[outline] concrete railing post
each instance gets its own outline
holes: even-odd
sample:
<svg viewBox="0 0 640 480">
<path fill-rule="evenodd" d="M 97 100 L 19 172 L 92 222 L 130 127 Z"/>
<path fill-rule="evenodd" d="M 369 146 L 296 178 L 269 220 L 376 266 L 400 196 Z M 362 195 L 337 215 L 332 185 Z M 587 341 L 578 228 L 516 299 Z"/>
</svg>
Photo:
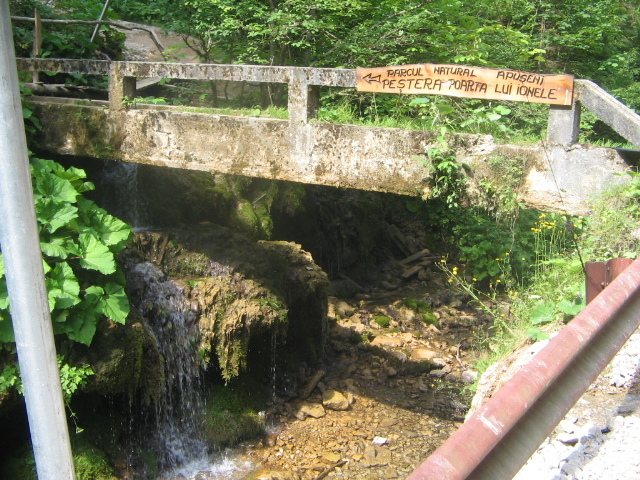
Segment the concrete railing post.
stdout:
<svg viewBox="0 0 640 480">
<path fill-rule="evenodd" d="M 303 68 L 291 68 L 289 80 L 288 101 L 289 120 L 292 125 L 306 124 L 312 118 L 316 115 L 319 103 L 319 87 L 314 85 L 309 85 L 307 71 Z"/>
<path fill-rule="evenodd" d="M 571 106 L 550 105 L 547 135 L 547 142 L 551 144 L 557 144 L 568 145 L 577 143 L 579 135 L 579 130 L 581 110 L 581 106 L 579 102 L 575 100 Z"/>
<path fill-rule="evenodd" d="M 124 76 L 122 72 L 123 68 L 122 62 L 113 62 L 110 64 L 109 77 L 109 108 L 112 110 L 123 110 L 125 107 L 123 100 L 133 100 L 136 92 L 136 78 L 132 77 Z"/>
</svg>

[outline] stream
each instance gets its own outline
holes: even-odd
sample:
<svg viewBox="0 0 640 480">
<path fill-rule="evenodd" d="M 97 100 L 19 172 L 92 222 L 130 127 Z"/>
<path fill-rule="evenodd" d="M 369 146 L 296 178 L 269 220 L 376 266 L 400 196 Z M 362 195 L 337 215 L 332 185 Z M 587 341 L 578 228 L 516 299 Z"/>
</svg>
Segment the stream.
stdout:
<svg viewBox="0 0 640 480">
<path fill-rule="evenodd" d="M 180 259 L 180 250 L 170 251 L 175 240 L 156 232 L 151 256 L 126 266 L 131 300 L 137 315 L 143 318 L 164 361 L 164 381 L 161 396 L 134 441 L 154 452 L 160 472 L 154 477 L 142 476 L 125 461 L 119 478 L 154 480 L 317 480 L 323 478 L 374 479 L 404 478 L 459 426 L 471 402 L 468 386 L 476 381 L 472 345 L 488 321 L 464 293 L 452 292 L 445 273 L 437 267 L 438 252 L 430 253 L 419 238 L 410 238 L 414 255 L 387 255 L 385 260 L 377 263 L 370 280 L 357 282 L 342 274 L 330 283 L 328 311 L 317 305 L 289 306 L 289 315 L 322 315 L 321 327 L 301 335 L 324 337 L 317 361 L 301 360 L 282 366 L 283 352 L 291 347 L 271 334 L 265 344 L 255 343 L 249 349 L 260 352 L 269 387 L 262 416 L 263 434 L 249 438 L 232 448 L 210 445 L 205 435 L 208 377 L 201 346 L 207 334 L 201 319 L 219 317 L 207 302 L 220 303 L 215 293 L 222 282 L 232 285 L 233 291 L 248 293 L 246 304 L 228 304 L 226 313 L 254 305 L 238 318 L 264 318 L 266 305 L 270 308 L 278 302 L 260 300 L 258 311 L 252 298 L 264 298 L 265 293 L 237 280 L 237 272 L 252 271 L 261 256 L 243 259 L 249 266 L 238 269 L 239 260 L 226 263 L 210 257 L 192 280 L 170 278 L 165 274 L 167 258 Z M 141 179 L 136 166 L 111 166 L 105 195 L 118 206 L 102 206 L 134 225 L 147 225 L 150 199 L 136 197 Z M 287 254 L 294 269 L 284 276 L 304 285 L 306 273 L 323 274 L 305 251 L 300 251 L 302 261 Z M 279 313 L 269 310 L 270 320 L 263 323 L 271 329 Z M 250 330 L 260 331 L 262 327 L 257 323 Z M 126 192 L 125 203 L 117 192 Z"/>
</svg>

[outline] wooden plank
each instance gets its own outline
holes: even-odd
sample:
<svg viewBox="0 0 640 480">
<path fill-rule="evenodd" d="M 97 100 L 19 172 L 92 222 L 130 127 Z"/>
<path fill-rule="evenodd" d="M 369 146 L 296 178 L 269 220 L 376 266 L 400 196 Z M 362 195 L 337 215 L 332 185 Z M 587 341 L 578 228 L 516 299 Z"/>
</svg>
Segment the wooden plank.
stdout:
<svg viewBox="0 0 640 480">
<path fill-rule="evenodd" d="M 473 67 L 460 65 L 414 64 L 415 65 L 393 66 L 370 68 L 356 68 L 357 89 L 361 91 L 404 94 L 433 94 L 459 97 L 540 103 L 560 105 L 572 105 L 574 75 L 564 74 L 559 75 L 531 73 L 514 70 Z"/>
<path fill-rule="evenodd" d="M 405 270 L 401 273 L 401 278 L 406 279 L 412 276 L 417 273 L 424 268 L 424 266 L 420 264 L 417 265 L 412 267 Z"/>
<path fill-rule="evenodd" d="M 409 256 L 402 260 L 397 263 L 400 265 L 404 265 L 412 262 L 422 258 L 423 257 L 431 253 L 428 249 L 424 249 L 414 254 Z"/>
</svg>

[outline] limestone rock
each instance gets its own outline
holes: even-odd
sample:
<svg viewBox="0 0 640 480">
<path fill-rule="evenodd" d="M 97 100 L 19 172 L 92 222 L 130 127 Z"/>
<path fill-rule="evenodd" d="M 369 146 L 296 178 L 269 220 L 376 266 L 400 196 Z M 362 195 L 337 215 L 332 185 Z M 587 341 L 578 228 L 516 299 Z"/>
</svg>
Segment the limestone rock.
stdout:
<svg viewBox="0 0 640 480">
<path fill-rule="evenodd" d="M 411 361 L 418 361 L 431 360 L 437 357 L 437 352 L 424 348 L 417 348 L 411 352 Z"/>
<path fill-rule="evenodd" d="M 262 469 L 257 472 L 253 474 L 252 478 L 256 480 L 300 480 L 300 476 L 296 473 L 287 471 L 266 469 Z"/>
<path fill-rule="evenodd" d="M 302 402 L 299 406 L 296 415 L 297 418 L 302 419 L 306 418 L 308 416 L 315 418 L 319 418 L 323 417 L 326 413 L 324 408 L 322 404 L 317 403 L 307 402 Z"/>
<path fill-rule="evenodd" d="M 368 467 L 385 466 L 389 464 L 391 460 L 391 451 L 387 448 L 380 446 L 375 446 L 367 446 L 364 451 L 363 463 Z"/>
<path fill-rule="evenodd" d="M 348 409 L 350 404 L 348 398 L 340 392 L 336 390 L 326 390 L 323 394 L 323 399 L 322 399 L 324 407 L 333 410 L 337 410 L 339 411 Z"/>
<path fill-rule="evenodd" d="M 371 343 L 372 346 L 389 347 L 393 348 L 396 347 L 401 347 L 404 341 L 400 338 L 388 335 L 380 335 L 375 337 Z"/>
</svg>

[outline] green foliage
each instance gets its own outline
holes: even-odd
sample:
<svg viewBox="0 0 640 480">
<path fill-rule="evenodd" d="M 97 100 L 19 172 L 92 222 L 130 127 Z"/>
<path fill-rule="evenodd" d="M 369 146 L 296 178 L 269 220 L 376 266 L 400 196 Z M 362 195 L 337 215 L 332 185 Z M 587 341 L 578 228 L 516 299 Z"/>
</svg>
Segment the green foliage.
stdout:
<svg viewBox="0 0 640 480">
<path fill-rule="evenodd" d="M 379 316 L 375 316 L 373 317 L 373 321 L 378 325 L 383 328 L 385 328 L 389 327 L 390 323 L 390 319 L 388 316 L 380 315 Z"/>
<path fill-rule="evenodd" d="M 66 169 L 53 161 L 31 158 L 31 167 L 36 213 L 39 227 L 43 264 L 54 333 L 65 334 L 71 339 L 87 345 L 91 343 L 98 321 L 104 317 L 123 324 L 129 312 L 129 303 L 124 290 L 125 278 L 116 262 L 115 255 L 125 248 L 131 235 L 131 227 L 107 213 L 93 202 L 84 198 L 81 194 L 94 188 L 90 182 L 85 181 L 86 175 L 84 171 L 73 167 Z M 3 259 L 0 254 L 0 341 L 8 342 L 13 341 Z"/>
<path fill-rule="evenodd" d="M 249 377 L 243 376 L 234 379 L 224 386 L 220 385 L 214 385 L 207 398 L 205 432 L 208 442 L 218 448 L 230 447 L 245 439 L 252 438 L 262 435 L 265 431 L 264 416 L 259 413 L 266 408 L 265 399 L 269 398 L 269 391 L 264 385 Z"/>
<path fill-rule="evenodd" d="M 80 388 L 85 387 L 87 378 L 95 373 L 89 365 L 84 365 L 75 367 L 63 362 L 65 357 L 58 355 L 58 364 L 60 373 L 61 383 L 63 394 L 67 402 L 71 399 L 72 395 Z"/>
<path fill-rule="evenodd" d="M 19 374 L 18 365 L 5 365 L 4 369 L 0 375 L 0 392 L 6 391 L 13 387 L 21 394 L 23 393 L 22 384 Z"/>
<path fill-rule="evenodd" d="M 106 454 L 101 450 L 92 445 L 83 436 L 76 436 L 72 438 L 72 450 L 74 469 L 79 480 L 116 480 L 113 470 L 109 464 Z M 17 480 L 37 480 L 35 462 L 31 445 L 18 450 L 9 456 L 2 468 L 1 473 L 2 478 Z"/>
<path fill-rule="evenodd" d="M 580 240 L 594 261 L 618 257 L 636 258 L 640 252 L 638 233 L 638 223 L 640 219 L 640 174 L 633 172 L 628 172 L 628 181 L 621 184 L 613 186 L 594 203 L 592 216 L 584 221 L 583 236 Z"/>
<path fill-rule="evenodd" d="M 171 30 L 181 32 L 203 60 L 207 62 L 340 67 L 395 65 L 417 63 L 454 63 L 552 73 L 565 72 L 596 81 L 636 108 L 640 97 L 637 80 L 640 74 L 639 33 L 640 18 L 633 6 L 620 0 L 575 0 L 569 3 L 550 0 L 532 3 L 521 0 L 511 0 L 497 8 L 488 1 L 433 0 L 427 4 L 418 0 L 410 0 L 399 5 L 396 0 L 381 0 L 372 5 L 354 0 L 284 0 L 277 2 L 262 0 L 162 0 L 151 3 L 138 0 L 123 0 L 113 6 L 123 17 L 162 25 Z M 506 139 L 516 135 L 528 137 L 540 135 L 545 129 L 548 106 L 537 104 L 494 102 L 478 100 L 354 93 L 334 90 L 323 96 L 322 117 L 351 117 L 341 123 L 354 123 L 352 119 L 380 124 L 391 118 L 430 129 L 446 126 L 452 130 L 494 134 Z M 266 101 L 272 103 L 282 101 L 282 88 L 269 86 Z"/>
<path fill-rule="evenodd" d="M 430 148 L 427 152 L 427 157 L 431 166 L 433 181 L 430 194 L 430 198 L 435 199 L 441 199 L 450 208 L 455 208 L 459 207 L 460 202 L 466 191 L 466 179 L 462 170 L 456 159 L 455 150 L 450 144 L 447 138 L 447 127 L 442 127 L 436 141 L 436 146 Z"/>
<path fill-rule="evenodd" d="M 124 34 L 107 26 L 100 26 L 100 34 L 91 41 L 93 26 L 74 24 L 48 24 L 43 25 L 43 41 L 40 56 L 44 58 L 84 58 L 91 59 L 97 56 L 102 60 L 106 56 L 115 60 L 121 59 L 125 38 Z M 104 2 L 98 1 L 68 0 L 60 0 L 55 2 L 55 10 L 49 3 L 30 0 L 11 0 L 10 5 L 12 15 L 33 17 L 36 8 L 43 18 L 78 20 L 96 20 L 100 15 Z M 13 30 L 17 56 L 31 57 L 33 38 L 33 23 L 15 22 Z M 84 75 L 56 75 L 55 83 L 76 83 L 85 84 L 89 82 L 98 85 L 106 83 L 100 78 L 88 80 Z"/>
<path fill-rule="evenodd" d="M 64 357 L 58 354 L 57 358 L 61 381 L 62 390 L 64 398 L 67 403 L 78 389 L 86 385 L 86 378 L 95 373 L 89 365 L 76 366 L 72 366 L 64 362 Z M 0 378 L 0 393 L 14 387 L 18 393 L 23 394 L 23 387 L 20 375 L 18 364 L 5 365 Z"/>
</svg>

